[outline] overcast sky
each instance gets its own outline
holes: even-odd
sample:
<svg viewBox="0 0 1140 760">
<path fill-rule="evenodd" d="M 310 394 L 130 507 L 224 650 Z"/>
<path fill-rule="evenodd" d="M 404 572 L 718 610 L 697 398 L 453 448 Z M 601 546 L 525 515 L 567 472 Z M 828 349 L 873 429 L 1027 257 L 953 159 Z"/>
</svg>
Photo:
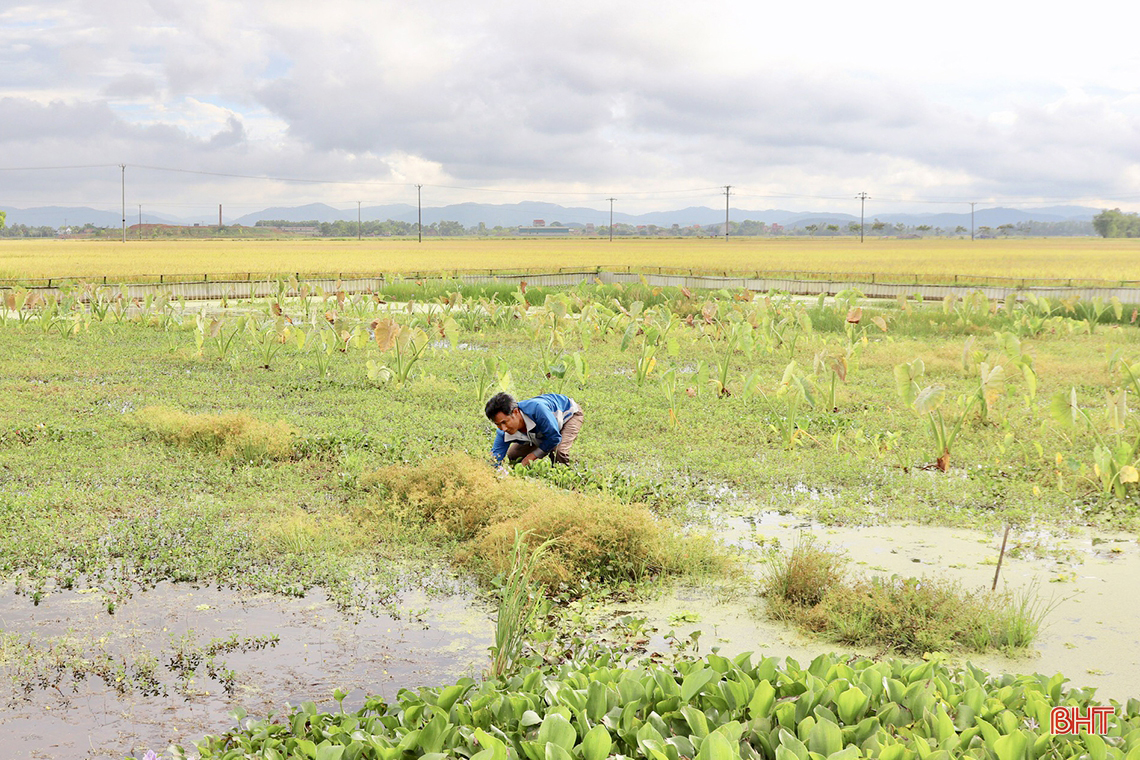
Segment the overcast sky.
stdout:
<svg viewBox="0 0 1140 760">
<path fill-rule="evenodd" d="M 918 2 L 697 2 L 594 0 L 570 2 L 203 0 L 53 0 L 23 4 L 0 0 L 0 168 L 110 165 L 92 168 L 0 172 L 0 206 L 78 205 L 117 208 L 121 164 L 126 164 L 127 206 L 187 215 L 224 202 L 235 216 L 271 205 L 415 203 L 415 184 L 423 184 L 425 206 L 465 201 L 496 203 L 537 200 L 602 208 L 611 194 L 629 212 L 723 203 L 723 185 L 733 185 L 735 207 L 857 210 L 853 195 L 865 190 L 881 208 L 962 211 L 968 205 L 919 205 L 913 201 L 972 200 L 1022 206 L 1068 203 L 1140 208 L 1140 6 L 1128 3 Z M 331 183 L 249 180 L 194 172 L 338 181 Z"/>
</svg>

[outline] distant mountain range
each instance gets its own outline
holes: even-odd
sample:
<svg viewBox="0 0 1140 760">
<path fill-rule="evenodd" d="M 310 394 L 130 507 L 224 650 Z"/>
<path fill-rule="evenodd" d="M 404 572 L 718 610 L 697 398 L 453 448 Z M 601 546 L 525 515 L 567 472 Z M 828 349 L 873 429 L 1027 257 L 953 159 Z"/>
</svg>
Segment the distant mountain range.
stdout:
<svg viewBox="0 0 1140 760">
<path fill-rule="evenodd" d="M 439 207 L 424 207 L 422 211 L 424 225 L 444 221 L 456 221 L 468 228 L 483 223 L 489 227 L 529 225 L 536 219 L 568 226 L 609 225 L 609 211 L 539 202 L 521 202 L 513 204 L 464 203 Z M 81 207 L 55 207 L 6 208 L 8 225 L 47 226 L 55 227 L 92 225 L 116 228 L 121 225 L 121 212 Z M 1102 209 L 1082 206 L 1053 206 L 1028 210 L 997 207 L 975 210 L 974 227 L 1030 222 L 1089 222 Z M 340 220 L 356 221 L 357 209 L 340 209 L 318 203 L 292 207 L 272 207 L 236 218 L 223 217 L 224 223 L 251 226 L 261 220 L 275 220 L 332 222 Z M 858 215 L 835 212 L 799 212 L 775 209 L 753 210 L 732 208 L 729 217 L 736 222 L 750 220 L 794 228 L 814 224 L 845 224 L 859 220 Z M 635 225 L 655 225 L 662 227 L 718 224 L 724 221 L 724 209 L 690 207 L 678 210 L 637 214 L 614 212 L 613 222 Z M 866 217 L 867 225 L 876 220 L 891 224 L 903 223 L 908 226 L 926 225 L 952 230 L 958 226 L 970 227 L 970 213 L 869 213 Z M 409 203 L 363 207 L 359 212 L 364 220 L 417 222 L 417 208 Z M 217 224 L 217 215 L 182 218 L 146 213 L 144 208 L 142 222 L 174 225 Z M 127 226 L 138 222 L 138 215 L 127 214 Z"/>
</svg>

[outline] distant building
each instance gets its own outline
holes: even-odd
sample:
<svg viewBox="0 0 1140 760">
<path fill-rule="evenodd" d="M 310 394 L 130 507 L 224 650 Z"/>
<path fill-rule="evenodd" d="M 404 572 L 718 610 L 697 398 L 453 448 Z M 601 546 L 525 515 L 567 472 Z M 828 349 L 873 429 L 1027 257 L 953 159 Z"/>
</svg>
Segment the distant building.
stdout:
<svg viewBox="0 0 1140 760">
<path fill-rule="evenodd" d="M 534 219 L 532 225 L 532 226 L 537 227 L 545 227 L 545 221 L 542 219 Z"/>
<path fill-rule="evenodd" d="M 519 226 L 517 233 L 519 235 L 541 236 L 545 237 L 560 236 L 569 236 L 572 229 L 568 227 L 556 226 L 548 227 L 540 225 L 530 226 Z"/>
</svg>

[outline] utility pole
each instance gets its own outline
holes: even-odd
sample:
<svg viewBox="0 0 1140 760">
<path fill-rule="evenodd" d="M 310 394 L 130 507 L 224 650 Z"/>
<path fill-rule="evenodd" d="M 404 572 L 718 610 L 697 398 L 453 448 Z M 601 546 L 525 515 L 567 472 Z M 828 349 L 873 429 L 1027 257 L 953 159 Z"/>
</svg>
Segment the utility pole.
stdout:
<svg viewBox="0 0 1140 760">
<path fill-rule="evenodd" d="M 974 209 L 976 202 L 970 202 L 971 210 L 971 240 L 974 241 Z"/>
<path fill-rule="evenodd" d="M 218 226 L 220 231 L 223 226 L 222 205 L 223 204 L 219 204 L 219 222 Z"/>
<path fill-rule="evenodd" d="M 358 201 L 358 241 L 362 239 L 361 205 L 361 201 Z"/>
<path fill-rule="evenodd" d="M 609 239 L 612 244 L 613 238 L 613 204 L 616 199 L 612 197 L 608 199 L 610 203 L 610 210 L 609 233 Z"/>
<path fill-rule="evenodd" d="M 421 194 L 422 184 L 417 184 L 417 206 L 418 220 L 417 224 L 418 236 L 418 242 L 422 243 L 422 211 Z"/>
<path fill-rule="evenodd" d="M 142 203 L 138 204 L 139 212 L 139 231 L 138 236 L 141 241 L 142 234 Z"/>
<path fill-rule="evenodd" d="M 728 242 L 729 236 L 729 199 L 731 187 L 730 185 L 725 185 L 726 209 L 726 218 L 724 235 L 725 237 L 725 241 Z"/>
<path fill-rule="evenodd" d="M 865 202 L 870 196 L 864 191 L 857 195 L 856 198 L 861 200 L 860 230 L 860 242 L 864 242 L 864 214 Z"/>
<path fill-rule="evenodd" d="M 122 211 L 122 242 L 126 244 L 125 207 L 125 164 L 120 164 L 121 172 Z"/>
</svg>

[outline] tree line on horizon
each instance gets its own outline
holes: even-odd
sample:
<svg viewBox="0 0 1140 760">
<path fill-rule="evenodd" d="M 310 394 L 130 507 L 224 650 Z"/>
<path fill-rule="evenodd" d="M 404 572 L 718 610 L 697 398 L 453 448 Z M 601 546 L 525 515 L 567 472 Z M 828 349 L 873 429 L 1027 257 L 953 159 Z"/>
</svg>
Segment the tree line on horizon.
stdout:
<svg viewBox="0 0 1140 760">
<path fill-rule="evenodd" d="M 883 222 L 876 218 L 866 223 L 861 230 L 858 221 L 844 224 L 822 222 L 793 226 L 766 223 L 754 220 L 728 222 L 728 237 L 792 236 L 799 237 L 834 237 L 863 235 L 869 237 L 962 237 L 971 235 L 969 228 L 961 225 L 943 228 L 927 224 L 912 225 Z M 1140 215 L 1123 213 L 1117 210 L 1101 212 L 1092 222 L 1067 221 L 1059 222 L 1028 221 L 994 227 L 980 226 L 974 230 L 974 237 L 989 238 L 1016 236 L 1090 236 L 1098 233 L 1105 237 L 1140 237 Z M 259 238 L 280 230 L 283 234 L 331 238 L 372 237 L 415 237 L 420 233 L 416 223 L 394 220 L 376 221 L 339 220 L 335 222 L 279 220 L 259 220 L 254 227 Z M 614 237 L 702 238 L 724 236 L 724 223 L 704 225 L 636 225 L 616 222 L 613 227 Z M 4 227 L 4 212 L 0 210 L 0 238 L 40 238 L 69 236 L 101 238 L 119 234 L 120 227 L 99 227 L 90 223 L 63 228 L 17 224 Z M 152 238 L 191 236 L 196 237 L 239 237 L 252 228 L 238 225 L 200 225 L 190 226 L 146 224 L 128 227 L 128 236 Z M 445 220 L 424 225 L 421 234 L 426 237 L 519 237 L 519 226 L 488 226 L 484 223 L 466 227 L 458 221 Z M 608 237 L 611 231 L 607 225 L 566 225 L 554 220 L 547 227 L 570 227 L 572 235 Z"/>
</svg>

